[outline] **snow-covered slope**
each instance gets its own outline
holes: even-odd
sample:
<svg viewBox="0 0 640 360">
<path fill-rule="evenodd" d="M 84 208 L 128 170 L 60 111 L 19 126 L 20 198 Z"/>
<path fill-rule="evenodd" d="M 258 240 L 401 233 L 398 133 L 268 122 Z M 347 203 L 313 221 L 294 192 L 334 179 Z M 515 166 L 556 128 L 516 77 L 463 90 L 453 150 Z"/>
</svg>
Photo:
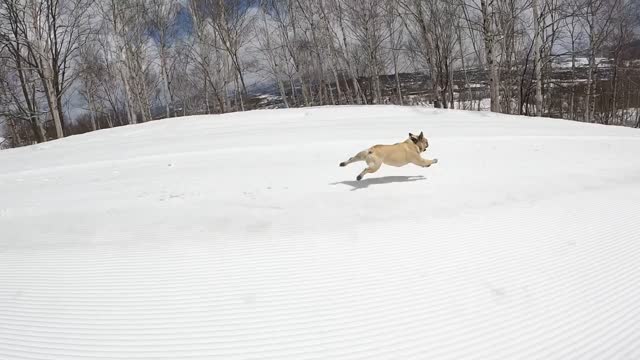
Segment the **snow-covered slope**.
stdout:
<svg viewBox="0 0 640 360">
<path fill-rule="evenodd" d="M 181 118 L 90 133 L 32 147 L 0 152 L 0 359 L 316 359 L 640 359 L 640 132 L 632 129 L 484 113 L 378 106 L 255 111 L 228 115 Z M 424 131 L 431 145 L 425 156 L 440 159 L 433 167 L 384 168 L 360 182 L 354 181 L 363 164 L 340 168 L 337 164 L 372 144 L 403 141 L 408 133 Z"/>
</svg>

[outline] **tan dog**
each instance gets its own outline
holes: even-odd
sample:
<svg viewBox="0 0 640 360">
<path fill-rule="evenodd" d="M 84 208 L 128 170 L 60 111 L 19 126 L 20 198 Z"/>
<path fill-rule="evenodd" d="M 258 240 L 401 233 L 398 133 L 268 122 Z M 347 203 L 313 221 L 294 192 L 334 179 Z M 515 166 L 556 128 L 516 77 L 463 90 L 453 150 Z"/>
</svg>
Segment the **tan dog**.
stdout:
<svg viewBox="0 0 640 360">
<path fill-rule="evenodd" d="M 354 162 L 363 161 L 367 163 L 368 167 L 361 172 L 357 177 L 358 181 L 362 180 L 363 176 L 368 173 L 373 173 L 377 171 L 382 164 L 398 167 L 411 163 L 423 167 L 427 167 L 439 161 L 437 159 L 429 160 L 423 158 L 419 155 L 429 147 L 428 142 L 422 132 L 417 136 L 409 133 L 409 138 L 403 142 L 390 145 L 376 145 L 359 153 L 345 162 L 340 163 L 341 168 Z"/>
</svg>

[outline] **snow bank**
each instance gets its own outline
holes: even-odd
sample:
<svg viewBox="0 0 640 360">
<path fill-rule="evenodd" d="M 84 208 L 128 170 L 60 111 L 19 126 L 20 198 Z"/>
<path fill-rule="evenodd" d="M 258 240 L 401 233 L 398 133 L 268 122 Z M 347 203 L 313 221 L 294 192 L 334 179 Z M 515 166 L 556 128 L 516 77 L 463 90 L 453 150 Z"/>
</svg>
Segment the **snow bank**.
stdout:
<svg viewBox="0 0 640 360">
<path fill-rule="evenodd" d="M 633 129 L 486 113 L 387 106 L 345 106 L 289 110 L 268 110 L 234 114 L 173 119 L 91 133 L 34 146 L 0 152 L 0 359 L 453 359 L 470 358 L 495 359 L 640 358 L 640 240 L 640 132 Z M 431 168 L 385 168 L 361 182 L 354 182 L 362 164 L 341 168 L 337 164 L 372 144 L 396 142 L 423 129 L 431 145 L 425 156 L 441 160 Z"/>
</svg>

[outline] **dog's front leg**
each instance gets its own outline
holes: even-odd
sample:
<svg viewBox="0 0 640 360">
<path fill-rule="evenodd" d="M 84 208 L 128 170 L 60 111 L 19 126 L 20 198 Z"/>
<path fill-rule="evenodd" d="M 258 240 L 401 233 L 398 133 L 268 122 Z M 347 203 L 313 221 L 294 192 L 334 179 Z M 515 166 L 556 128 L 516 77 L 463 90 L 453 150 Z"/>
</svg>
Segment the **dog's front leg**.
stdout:
<svg viewBox="0 0 640 360">
<path fill-rule="evenodd" d="M 425 159 L 421 157 L 418 157 L 411 162 L 414 164 L 423 167 L 428 167 L 438 162 L 438 159 L 428 160 L 430 159 Z"/>
</svg>

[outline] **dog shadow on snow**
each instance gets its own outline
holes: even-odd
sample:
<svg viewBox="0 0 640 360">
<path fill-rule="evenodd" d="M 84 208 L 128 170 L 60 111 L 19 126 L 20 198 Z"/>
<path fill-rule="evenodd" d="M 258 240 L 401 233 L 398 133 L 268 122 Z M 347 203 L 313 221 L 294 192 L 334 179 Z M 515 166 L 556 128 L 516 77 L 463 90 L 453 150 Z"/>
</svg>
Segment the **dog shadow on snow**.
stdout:
<svg viewBox="0 0 640 360">
<path fill-rule="evenodd" d="M 354 191 L 360 189 L 368 188 L 368 186 L 395 183 L 402 183 L 419 181 L 426 180 L 425 176 L 389 176 L 374 178 L 366 178 L 360 181 L 344 181 L 332 183 L 329 185 L 338 185 L 343 184 L 352 187 L 351 191 Z"/>
</svg>

